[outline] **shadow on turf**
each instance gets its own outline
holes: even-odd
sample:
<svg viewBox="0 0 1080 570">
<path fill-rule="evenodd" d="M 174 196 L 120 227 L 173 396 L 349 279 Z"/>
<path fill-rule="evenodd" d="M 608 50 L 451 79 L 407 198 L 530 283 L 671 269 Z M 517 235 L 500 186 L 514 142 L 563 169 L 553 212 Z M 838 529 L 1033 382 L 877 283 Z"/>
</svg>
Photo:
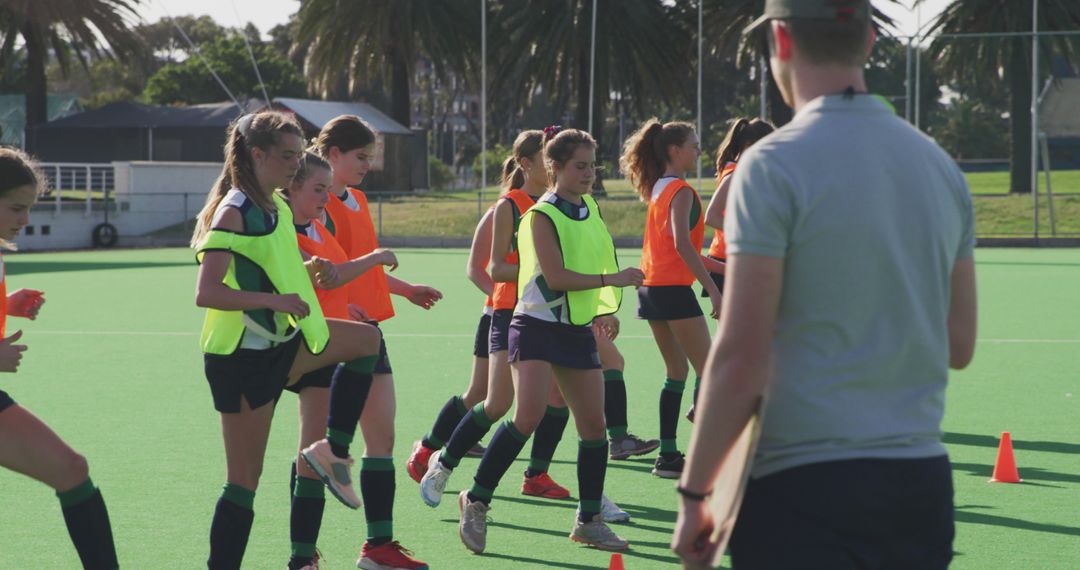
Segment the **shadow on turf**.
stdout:
<svg viewBox="0 0 1080 570">
<path fill-rule="evenodd" d="M 616 501 L 619 506 L 631 515 L 631 526 L 638 529 L 670 534 L 673 529 L 641 524 L 637 520 L 675 524 L 677 513 L 673 511 L 632 504 L 627 504 Z M 577 500 L 572 498 L 568 500 L 550 500 L 536 499 L 519 496 L 500 496 L 496 496 L 496 500 L 526 505 L 561 508 L 576 511 L 577 505 Z"/>
<path fill-rule="evenodd" d="M 1080 536 L 1080 528 L 1060 525 L 1039 523 L 1015 518 L 1000 516 L 977 512 L 971 512 L 971 509 L 993 509 L 993 507 L 982 505 L 965 505 L 956 507 L 955 520 L 960 523 L 980 524 L 994 526 L 1073 536 Z"/>
<path fill-rule="evenodd" d="M 1076 263 L 1044 262 L 1012 262 L 990 261 L 977 261 L 976 265 L 1014 266 L 1036 266 L 1059 267 L 1080 267 L 1080 264 Z"/>
<path fill-rule="evenodd" d="M 654 464 L 654 460 L 648 459 L 639 459 L 638 458 L 625 460 L 612 460 L 608 462 L 608 468 L 615 468 L 650 473 Z M 551 464 L 563 464 L 577 466 L 576 461 L 560 460 L 552 460 Z"/>
<path fill-rule="evenodd" d="M 7 273 L 13 275 L 22 275 L 40 273 L 66 272 L 94 270 L 129 269 L 188 266 L 195 268 L 194 257 L 190 261 L 178 262 L 37 262 L 23 263 L 15 262 L 7 264 Z"/>
<path fill-rule="evenodd" d="M 1080 475 L 1074 474 L 1053 472 L 1038 468 L 1024 467 L 1019 468 L 1021 478 L 1024 484 L 1047 487 L 1060 488 L 1060 486 L 1036 483 L 1032 481 L 1044 481 L 1068 483 L 1080 483 Z M 963 470 L 972 475 L 984 476 L 989 478 L 993 471 L 993 466 L 989 465 L 970 463 L 960 463 L 952 462 L 953 470 Z"/>
<path fill-rule="evenodd" d="M 1012 441 L 1014 449 L 1034 451 L 1073 454 L 1080 454 L 1080 444 L 1049 441 L 1032 441 L 1014 437 Z M 948 432 L 944 434 L 943 442 L 947 444 L 977 446 L 997 448 L 999 444 L 998 437 L 990 435 L 984 435 Z"/>
</svg>

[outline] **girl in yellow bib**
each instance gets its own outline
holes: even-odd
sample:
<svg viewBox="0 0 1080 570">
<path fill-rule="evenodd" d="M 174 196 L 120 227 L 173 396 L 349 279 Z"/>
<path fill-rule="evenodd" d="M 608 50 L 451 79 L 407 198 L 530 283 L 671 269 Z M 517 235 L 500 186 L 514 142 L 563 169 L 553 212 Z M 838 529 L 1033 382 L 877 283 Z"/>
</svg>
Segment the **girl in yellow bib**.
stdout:
<svg viewBox="0 0 1080 570">
<path fill-rule="evenodd" d="M 303 375 L 337 363 L 343 377 L 354 378 L 356 374 L 373 369 L 380 336 L 376 328 L 360 323 L 323 317 L 311 281 L 326 264 L 317 258 L 305 263 L 301 257 L 289 207 L 274 190 L 287 187 L 298 170 L 303 151 L 302 130 L 292 115 L 266 110 L 239 118 L 229 129 L 226 139 L 224 168 L 199 215 L 192 243 L 200 263 L 195 304 L 208 308 L 201 341 L 207 378 L 216 409 L 220 412 L 226 459 L 226 484 L 215 510 L 210 533 L 209 568 L 234 569 L 240 567 L 253 519 L 253 501 L 261 473 L 274 407 L 286 383 Z M 347 453 L 328 464 L 330 491 L 344 502 L 356 502 L 349 471 L 352 461 Z M 350 419 L 331 418 L 328 432 L 335 432 L 334 419 L 354 425 L 364 403 L 349 396 L 355 387 L 342 382 L 341 390 L 331 394 L 331 417 L 337 403 Z"/>
<path fill-rule="evenodd" d="M 8 394 L 0 388 L 0 465 L 44 483 L 55 490 L 69 534 L 84 568 L 96 570 L 117 568 L 118 564 L 108 514 L 100 492 L 90 479 L 86 460 L 32 413 L 14 402 Z M 46 180 L 30 158 L 20 151 L 0 148 L 0 248 L 13 249 L 11 241 L 29 221 L 29 213 Z M 40 291 L 20 289 L 8 294 L 3 260 L 0 256 L 0 372 L 16 373 L 26 346 L 18 344 L 22 331 L 6 336 L 6 318 L 12 316 L 35 319 L 45 299 Z M 19 544 L 7 540 L 5 546 L 19 548 Z M 32 548 L 30 543 L 22 548 Z"/>
<path fill-rule="evenodd" d="M 619 271 L 612 239 L 589 192 L 595 173 L 595 141 L 586 132 L 565 129 L 545 144 L 545 158 L 554 187 L 522 216 L 518 235 L 519 263 L 517 304 L 510 324 L 508 350 L 518 403 L 512 420 L 500 425 L 481 460 L 472 488 L 459 493 L 461 516 L 458 534 L 467 548 L 477 553 L 486 549 L 486 518 L 495 488 L 544 416 L 554 375 L 572 413 L 580 437 L 578 461 L 579 508 L 570 538 L 607 550 L 626 550 L 628 543 L 613 533 L 600 518 L 608 448 L 605 430 L 601 366 L 592 329 L 594 318 L 602 323 L 620 307 L 621 287 L 640 284 L 643 274 L 636 268 Z"/>
<path fill-rule="evenodd" d="M 676 438 L 682 396 L 689 371 L 688 360 L 700 380 L 710 345 L 710 333 L 691 285 L 698 281 L 707 290 L 712 308 L 710 314 L 715 319 L 718 315 L 721 301 L 719 289 L 709 275 L 709 271 L 723 271 L 719 263 L 701 256 L 704 234 L 704 213 L 699 195 L 682 176 L 695 166 L 701 153 L 699 141 L 692 125 L 682 122 L 661 123 L 651 118 L 627 140 L 620 162 L 621 167 L 648 207 L 642 258 L 645 285 L 638 290 L 639 305 L 638 317 L 647 320 L 666 367 L 666 378 L 660 397 L 660 453 L 654 465 L 653 474 L 665 478 L 676 478 L 681 474 L 684 460 L 677 447 Z"/>
</svg>

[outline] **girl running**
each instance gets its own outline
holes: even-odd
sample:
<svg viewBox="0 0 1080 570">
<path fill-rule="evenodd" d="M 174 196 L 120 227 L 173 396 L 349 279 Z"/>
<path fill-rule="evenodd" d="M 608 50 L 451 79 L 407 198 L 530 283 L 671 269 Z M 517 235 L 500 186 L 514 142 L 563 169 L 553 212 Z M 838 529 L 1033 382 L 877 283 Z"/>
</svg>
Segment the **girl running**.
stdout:
<svg viewBox="0 0 1080 570">
<path fill-rule="evenodd" d="M 118 564 L 107 510 L 101 494 L 89 477 L 86 459 L 70 447 L 43 422 L 29 411 L 14 402 L 6 392 L 0 389 L 0 466 L 36 479 L 55 490 L 69 534 L 84 568 L 93 570 L 118 568 Z M 20 151 L 0 148 L 0 248 L 15 249 L 11 242 L 29 221 L 29 213 L 46 180 L 31 159 Z M 13 316 L 34 320 L 45 301 L 41 291 L 22 289 L 7 294 L 6 273 L 0 255 L 0 340 L 0 372 L 15 373 L 27 347 L 19 343 L 21 331 L 6 337 L 6 317 Z"/>
<path fill-rule="evenodd" d="M 359 416 L 364 400 L 353 395 L 367 392 L 355 382 L 358 375 L 373 370 L 380 336 L 376 328 L 361 323 L 324 318 L 311 283 L 312 273 L 318 277 L 325 260 L 313 259 L 305 264 L 300 255 L 291 210 L 274 189 L 288 187 L 302 158 L 302 132 L 295 118 L 285 113 L 266 111 L 241 117 L 228 129 L 224 168 L 199 215 L 192 241 L 200 264 L 195 304 L 208 309 L 201 340 L 206 374 L 216 409 L 220 412 L 227 466 L 227 480 L 211 523 L 209 568 L 234 569 L 240 567 L 253 519 L 252 507 L 261 471 L 275 403 L 289 380 L 337 363 L 330 399 L 328 431 L 349 430 Z M 329 481 L 331 491 L 344 501 L 355 498 L 349 474 L 350 461 L 347 446 L 325 461 L 323 468 L 336 476 Z"/>
<path fill-rule="evenodd" d="M 695 167 L 700 153 L 699 140 L 691 124 L 682 122 L 661 123 L 652 118 L 627 140 L 620 162 L 621 167 L 648 206 L 642 261 L 645 285 L 638 290 L 639 305 L 638 317 L 647 320 L 665 363 L 667 376 L 660 397 L 660 454 L 654 465 L 653 474 L 665 478 L 679 478 L 685 461 L 677 447 L 676 438 L 680 404 L 689 370 L 687 364 L 688 359 L 700 379 L 710 345 L 710 334 L 701 309 L 690 286 L 696 280 L 706 288 L 712 307 L 710 316 L 718 317 L 721 300 L 719 288 L 709 276 L 709 271 L 722 272 L 722 264 L 700 256 L 704 235 L 704 217 L 700 200 L 696 192 L 682 177 L 685 172 Z"/>
<path fill-rule="evenodd" d="M 620 287 L 641 284 L 642 274 L 636 267 L 619 271 L 612 240 L 601 218 L 595 201 L 588 195 L 595 173 L 595 141 L 586 132 L 565 129 L 545 144 L 545 155 L 555 187 L 522 216 L 518 238 L 519 254 L 518 299 L 509 329 L 508 349 L 518 401 L 513 420 L 503 423 L 492 438 L 478 469 L 473 487 L 459 494 L 460 517 L 459 534 L 467 548 L 479 554 L 486 548 L 486 518 L 495 487 L 544 417 L 554 375 L 574 417 L 581 440 L 578 459 L 579 509 L 570 538 L 608 550 L 626 550 L 628 543 L 613 533 L 600 518 L 607 459 L 607 448 L 603 404 L 603 378 L 592 327 L 595 318 L 607 327 L 606 316 L 617 311 L 621 298 Z"/>
<path fill-rule="evenodd" d="M 393 463 L 394 423 L 396 405 L 391 364 L 384 339 L 380 344 L 378 362 L 373 372 L 371 389 L 360 425 L 365 443 L 365 454 L 361 461 L 360 480 L 361 493 L 366 504 L 367 538 L 362 547 L 358 567 L 372 570 L 384 568 L 421 569 L 428 566 L 413 558 L 410 552 L 393 539 L 393 504 L 396 485 Z M 348 257 L 354 260 L 378 249 L 378 240 L 368 207 L 366 195 L 357 188 L 371 167 L 376 137 L 375 132 L 357 116 L 343 115 L 333 119 L 324 126 L 315 143 L 317 151 L 330 165 L 332 170 L 331 195 L 326 206 L 328 228 L 334 235 Z M 376 325 L 395 316 L 390 294 L 404 297 L 417 306 L 428 310 L 443 296 L 437 289 L 424 285 L 415 285 L 386 275 L 381 266 L 376 266 L 356 278 L 356 286 L 350 287 L 351 316 Z M 304 455 L 326 456 L 324 440 L 305 450 Z"/>
<path fill-rule="evenodd" d="M 493 286 L 493 312 L 488 345 L 490 351 L 487 395 L 483 403 L 474 407 L 472 413 L 460 420 L 445 449 L 429 461 L 430 467 L 421 481 L 421 496 L 427 505 L 434 507 L 439 504 L 449 475 L 459 463 L 465 451 L 486 434 L 492 425 L 508 412 L 515 396 L 507 354 L 508 329 L 517 297 L 516 287 L 517 269 L 516 232 L 521 215 L 533 206 L 546 189 L 547 175 L 541 155 L 544 137 L 544 131 L 531 130 L 520 133 L 503 168 L 503 198 L 494 206 L 490 257 Z M 569 414 L 560 392 L 553 386 L 550 401 L 534 441 L 532 456 L 522 484 L 522 492 L 527 495 L 558 499 L 569 497 L 569 491 L 551 479 L 547 471 L 555 450 L 568 422 Z"/>
<path fill-rule="evenodd" d="M 376 265 L 387 265 L 393 270 L 397 265 L 396 257 L 391 250 L 379 249 L 351 262 L 333 236 L 319 220 L 323 218 L 331 186 L 330 166 L 316 154 L 306 151 L 299 169 L 285 194 L 292 212 L 302 257 L 306 259 L 325 259 L 328 263 L 320 272 L 314 290 L 326 318 L 349 319 L 348 290 L 354 279 Z M 323 483 L 319 474 L 304 462 L 294 462 L 290 480 L 291 509 L 290 522 L 291 558 L 288 563 L 288 570 L 318 568 L 316 547 L 325 503 Z M 298 394 L 299 404 L 300 434 L 299 450 L 303 450 L 324 437 L 329 413 L 330 390 L 336 366 L 332 365 L 305 375 L 285 389 Z"/>
<path fill-rule="evenodd" d="M 488 339 L 492 322 L 494 284 L 487 269 L 491 247 L 491 235 L 494 205 L 483 215 L 475 228 L 466 269 L 467 277 L 486 297 L 474 340 L 473 363 L 469 386 L 462 396 L 453 396 L 442 407 L 430 431 L 422 440 L 415 442 L 407 464 L 407 472 L 418 484 L 426 472 L 432 455 L 444 447 L 458 424 L 470 410 L 487 396 L 489 361 L 489 348 Z M 478 442 L 464 454 L 470 457 L 482 457 L 483 447 Z"/>
</svg>

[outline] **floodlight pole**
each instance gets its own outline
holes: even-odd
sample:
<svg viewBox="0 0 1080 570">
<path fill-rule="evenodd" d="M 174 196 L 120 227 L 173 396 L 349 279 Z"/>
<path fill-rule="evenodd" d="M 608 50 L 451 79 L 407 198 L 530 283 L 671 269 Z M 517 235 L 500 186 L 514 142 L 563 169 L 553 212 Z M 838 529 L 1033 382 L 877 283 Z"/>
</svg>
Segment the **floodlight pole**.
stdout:
<svg viewBox="0 0 1080 570">
<path fill-rule="evenodd" d="M 703 90 L 703 10 L 704 0 L 698 0 L 698 57 L 697 90 L 697 128 L 699 140 L 699 148 L 703 143 L 704 136 L 702 120 Z M 702 191 L 702 163 L 699 155 L 697 162 L 697 187 L 698 191 Z"/>
<path fill-rule="evenodd" d="M 487 173 L 487 149 L 486 126 L 487 109 L 486 106 L 486 47 L 487 43 L 486 36 L 486 0 L 481 0 L 481 22 L 482 26 L 481 49 L 481 83 L 480 106 L 481 140 L 482 145 L 481 160 L 481 177 L 479 193 L 482 202 L 486 187 Z"/>
<path fill-rule="evenodd" d="M 1033 20 L 1032 27 L 1032 53 L 1031 104 L 1030 177 L 1030 189 L 1033 199 L 1033 209 L 1034 237 L 1037 241 L 1039 237 L 1039 205 L 1037 184 L 1038 154 L 1037 140 L 1038 136 L 1038 67 L 1039 48 L 1038 25 L 1038 8 L 1039 0 L 1033 0 L 1032 5 Z"/>
<path fill-rule="evenodd" d="M 597 0 L 593 0 L 592 7 L 591 35 L 590 64 L 589 89 L 588 120 L 587 131 L 592 133 L 593 129 L 594 106 L 595 96 L 594 92 L 595 86 L 596 40 L 597 14 Z"/>
</svg>

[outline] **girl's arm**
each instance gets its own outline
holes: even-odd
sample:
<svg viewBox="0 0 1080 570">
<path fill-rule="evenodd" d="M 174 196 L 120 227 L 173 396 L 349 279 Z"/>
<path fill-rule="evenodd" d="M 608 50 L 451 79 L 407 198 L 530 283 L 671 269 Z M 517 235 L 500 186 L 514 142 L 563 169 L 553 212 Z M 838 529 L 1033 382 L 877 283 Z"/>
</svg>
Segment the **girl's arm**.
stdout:
<svg viewBox="0 0 1080 570">
<path fill-rule="evenodd" d="M 513 238 L 513 205 L 509 199 L 500 201 L 494 209 L 493 220 L 493 230 L 491 234 L 490 263 L 490 275 L 494 282 L 512 282 L 517 280 L 518 272 L 518 265 L 505 262 L 506 255 L 510 255 Z"/>
<path fill-rule="evenodd" d="M 536 215 L 532 227 L 533 237 L 542 274 L 550 287 L 558 291 L 578 291 L 610 286 L 621 287 L 642 285 L 644 274 L 637 268 L 628 268 L 612 275 L 583 274 L 565 268 L 554 225 L 545 215 Z"/>
<path fill-rule="evenodd" d="M 493 219 L 493 210 L 489 209 L 482 217 L 475 229 L 466 270 L 467 276 L 481 292 L 489 296 L 493 293 L 494 283 L 487 271 L 487 260 L 491 251 Z"/>
<path fill-rule="evenodd" d="M 277 312 L 290 313 L 301 318 L 306 317 L 309 312 L 309 306 L 296 294 L 279 295 L 270 293 L 237 290 L 227 286 L 223 282 L 233 257 L 231 253 L 223 251 L 209 251 L 204 254 L 198 273 L 195 299 L 196 305 L 200 307 L 231 311 L 259 309 L 270 309 Z M 235 208 L 223 208 L 214 224 L 214 228 L 238 232 L 243 230 L 241 215 Z"/>
<path fill-rule="evenodd" d="M 425 309 L 430 309 L 435 303 L 443 298 L 442 293 L 436 289 L 426 285 L 409 283 L 389 275 L 386 275 L 390 293 L 407 298 L 411 303 Z"/>
<path fill-rule="evenodd" d="M 705 224 L 716 229 L 723 230 L 724 216 L 723 216 L 731 184 L 732 176 L 728 174 L 721 182 L 711 198 L 705 214 Z"/>
<path fill-rule="evenodd" d="M 701 256 L 700 251 L 696 250 L 690 238 L 689 218 L 694 194 L 685 187 L 677 192 L 671 203 L 670 214 L 670 225 L 672 229 L 676 251 L 698 281 L 707 290 L 714 306 L 714 312 L 719 309 L 720 292 L 707 270 Z"/>
<path fill-rule="evenodd" d="M 378 248 L 368 254 L 340 264 L 333 265 L 334 271 L 332 277 L 319 282 L 320 287 L 327 289 L 332 289 L 340 287 L 354 280 L 369 270 L 379 265 L 389 266 L 389 271 L 394 271 L 399 264 L 393 251 L 387 248 Z"/>
</svg>

